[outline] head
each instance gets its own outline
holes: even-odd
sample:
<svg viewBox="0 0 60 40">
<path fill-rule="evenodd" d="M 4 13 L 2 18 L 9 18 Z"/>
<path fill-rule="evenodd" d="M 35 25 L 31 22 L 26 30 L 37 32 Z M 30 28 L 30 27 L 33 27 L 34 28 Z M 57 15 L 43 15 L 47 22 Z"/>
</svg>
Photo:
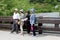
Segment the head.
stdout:
<svg viewBox="0 0 60 40">
<path fill-rule="evenodd" d="M 27 14 L 30 14 L 30 11 L 27 11 Z"/>
<path fill-rule="evenodd" d="M 23 13 L 23 9 L 22 10 L 21 8 L 20 13 Z"/>
<path fill-rule="evenodd" d="M 18 9 L 17 8 L 13 11 L 16 13 L 18 13 Z"/>
<path fill-rule="evenodd" d="M 33 7 L 30 11 L 32 12 L 30 13 L 34 13 L 35 11 L 35 9 Z"/>
</svg>

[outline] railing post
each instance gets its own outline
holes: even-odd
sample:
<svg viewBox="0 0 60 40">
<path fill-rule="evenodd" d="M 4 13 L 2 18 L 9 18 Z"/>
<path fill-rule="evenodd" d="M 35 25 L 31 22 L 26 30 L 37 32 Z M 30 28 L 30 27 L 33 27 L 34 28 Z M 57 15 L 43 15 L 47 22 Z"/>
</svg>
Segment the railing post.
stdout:
<svg viewBox="0 0 60 40">
<path fill-rule="evenodd" d="M 42 34 L 42 27 L 41 29 L 42 23 L 38 23 L 38 33 L 41 34 Z"/>
<path fill-rule="evenodd" d="M 59 24 L 55 24 L 55 28 L 59 28 Z"/>
</svg>

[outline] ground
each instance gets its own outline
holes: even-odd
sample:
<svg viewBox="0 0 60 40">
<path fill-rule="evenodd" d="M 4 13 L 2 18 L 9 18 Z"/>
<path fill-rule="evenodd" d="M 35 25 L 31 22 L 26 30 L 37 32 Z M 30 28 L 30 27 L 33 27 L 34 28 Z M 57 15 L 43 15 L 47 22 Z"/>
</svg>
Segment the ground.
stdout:
<svg viewBox="0 0 60 40">
<path fill-rule="evenodd" d="M 32 31 L 30 35 L 29 33 L 29 35 L 25 32 L 24 36 L 19 33 L 20 34 L 16 34 L 14 31 L 14 33 L 10 33 L 10 31 L 2 30 L 0 30 L 0 40 L 59 40 L 60 38 L 60 34 L 47 33 L 40 34 L 40 36 L 37 32 L 37 36 L 32 36 Z"/>
</svg>

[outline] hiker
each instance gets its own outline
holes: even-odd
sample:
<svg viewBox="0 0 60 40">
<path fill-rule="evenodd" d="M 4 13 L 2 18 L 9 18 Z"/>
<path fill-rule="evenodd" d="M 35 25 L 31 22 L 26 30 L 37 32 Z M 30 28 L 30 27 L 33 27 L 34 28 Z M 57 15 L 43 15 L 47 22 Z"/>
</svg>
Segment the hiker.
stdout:
<svg viewBox="0 0 60 40">
<path fill-rule="evenodd" d="M 28 35 L 30 32 L 30 27 L 31 29 L 30 22 L 30 11 L 27 11 L 26 15 L 27 21 L 26 19 L 25 24 L 27 31 Z"/>
<path fill-rule="evenodd" d="M 35 21 L 35 19 L 36 17 L 34 13 L 35 11 L 33 7 L 31 10 L 31 14 L 30 19 L 31 29 L 33 33 L 33 36 L 36 36 L 35 29 L 35 25 L 34 27 Z"/>
<path fill-rule="evenodd" d="M 15 9 L 14 11 L 13 18 L 13 22 L 11 34 L 12 33 L 13 33 L 15 30 L 18 35 L 18 22 L 20 19 L 20 14 L 18 13 L 18 9 Z"/>
<path fill-rule="evenodd" d="M 21 35 L 23 35 L 23 30 L 24 20 L 24 16 L 23 9 L 21 9 L 20 12 L 20 25 Z"/>
</svg>

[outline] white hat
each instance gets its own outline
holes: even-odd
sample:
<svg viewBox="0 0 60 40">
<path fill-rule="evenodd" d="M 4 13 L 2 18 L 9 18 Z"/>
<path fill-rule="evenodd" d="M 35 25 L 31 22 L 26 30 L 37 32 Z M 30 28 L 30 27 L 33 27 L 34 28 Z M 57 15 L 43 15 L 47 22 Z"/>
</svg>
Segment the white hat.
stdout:
<svg viewBox="0 0 60 40">
<path fill-rule="evenodd" d="M 15 10 L 16 11 L 18 11 L 17 7 Z"/>
<path fill-rule="evenodd" d="M 23 12 L 23 9 L 19 10 L 22 12 Z"/>
</svg>

